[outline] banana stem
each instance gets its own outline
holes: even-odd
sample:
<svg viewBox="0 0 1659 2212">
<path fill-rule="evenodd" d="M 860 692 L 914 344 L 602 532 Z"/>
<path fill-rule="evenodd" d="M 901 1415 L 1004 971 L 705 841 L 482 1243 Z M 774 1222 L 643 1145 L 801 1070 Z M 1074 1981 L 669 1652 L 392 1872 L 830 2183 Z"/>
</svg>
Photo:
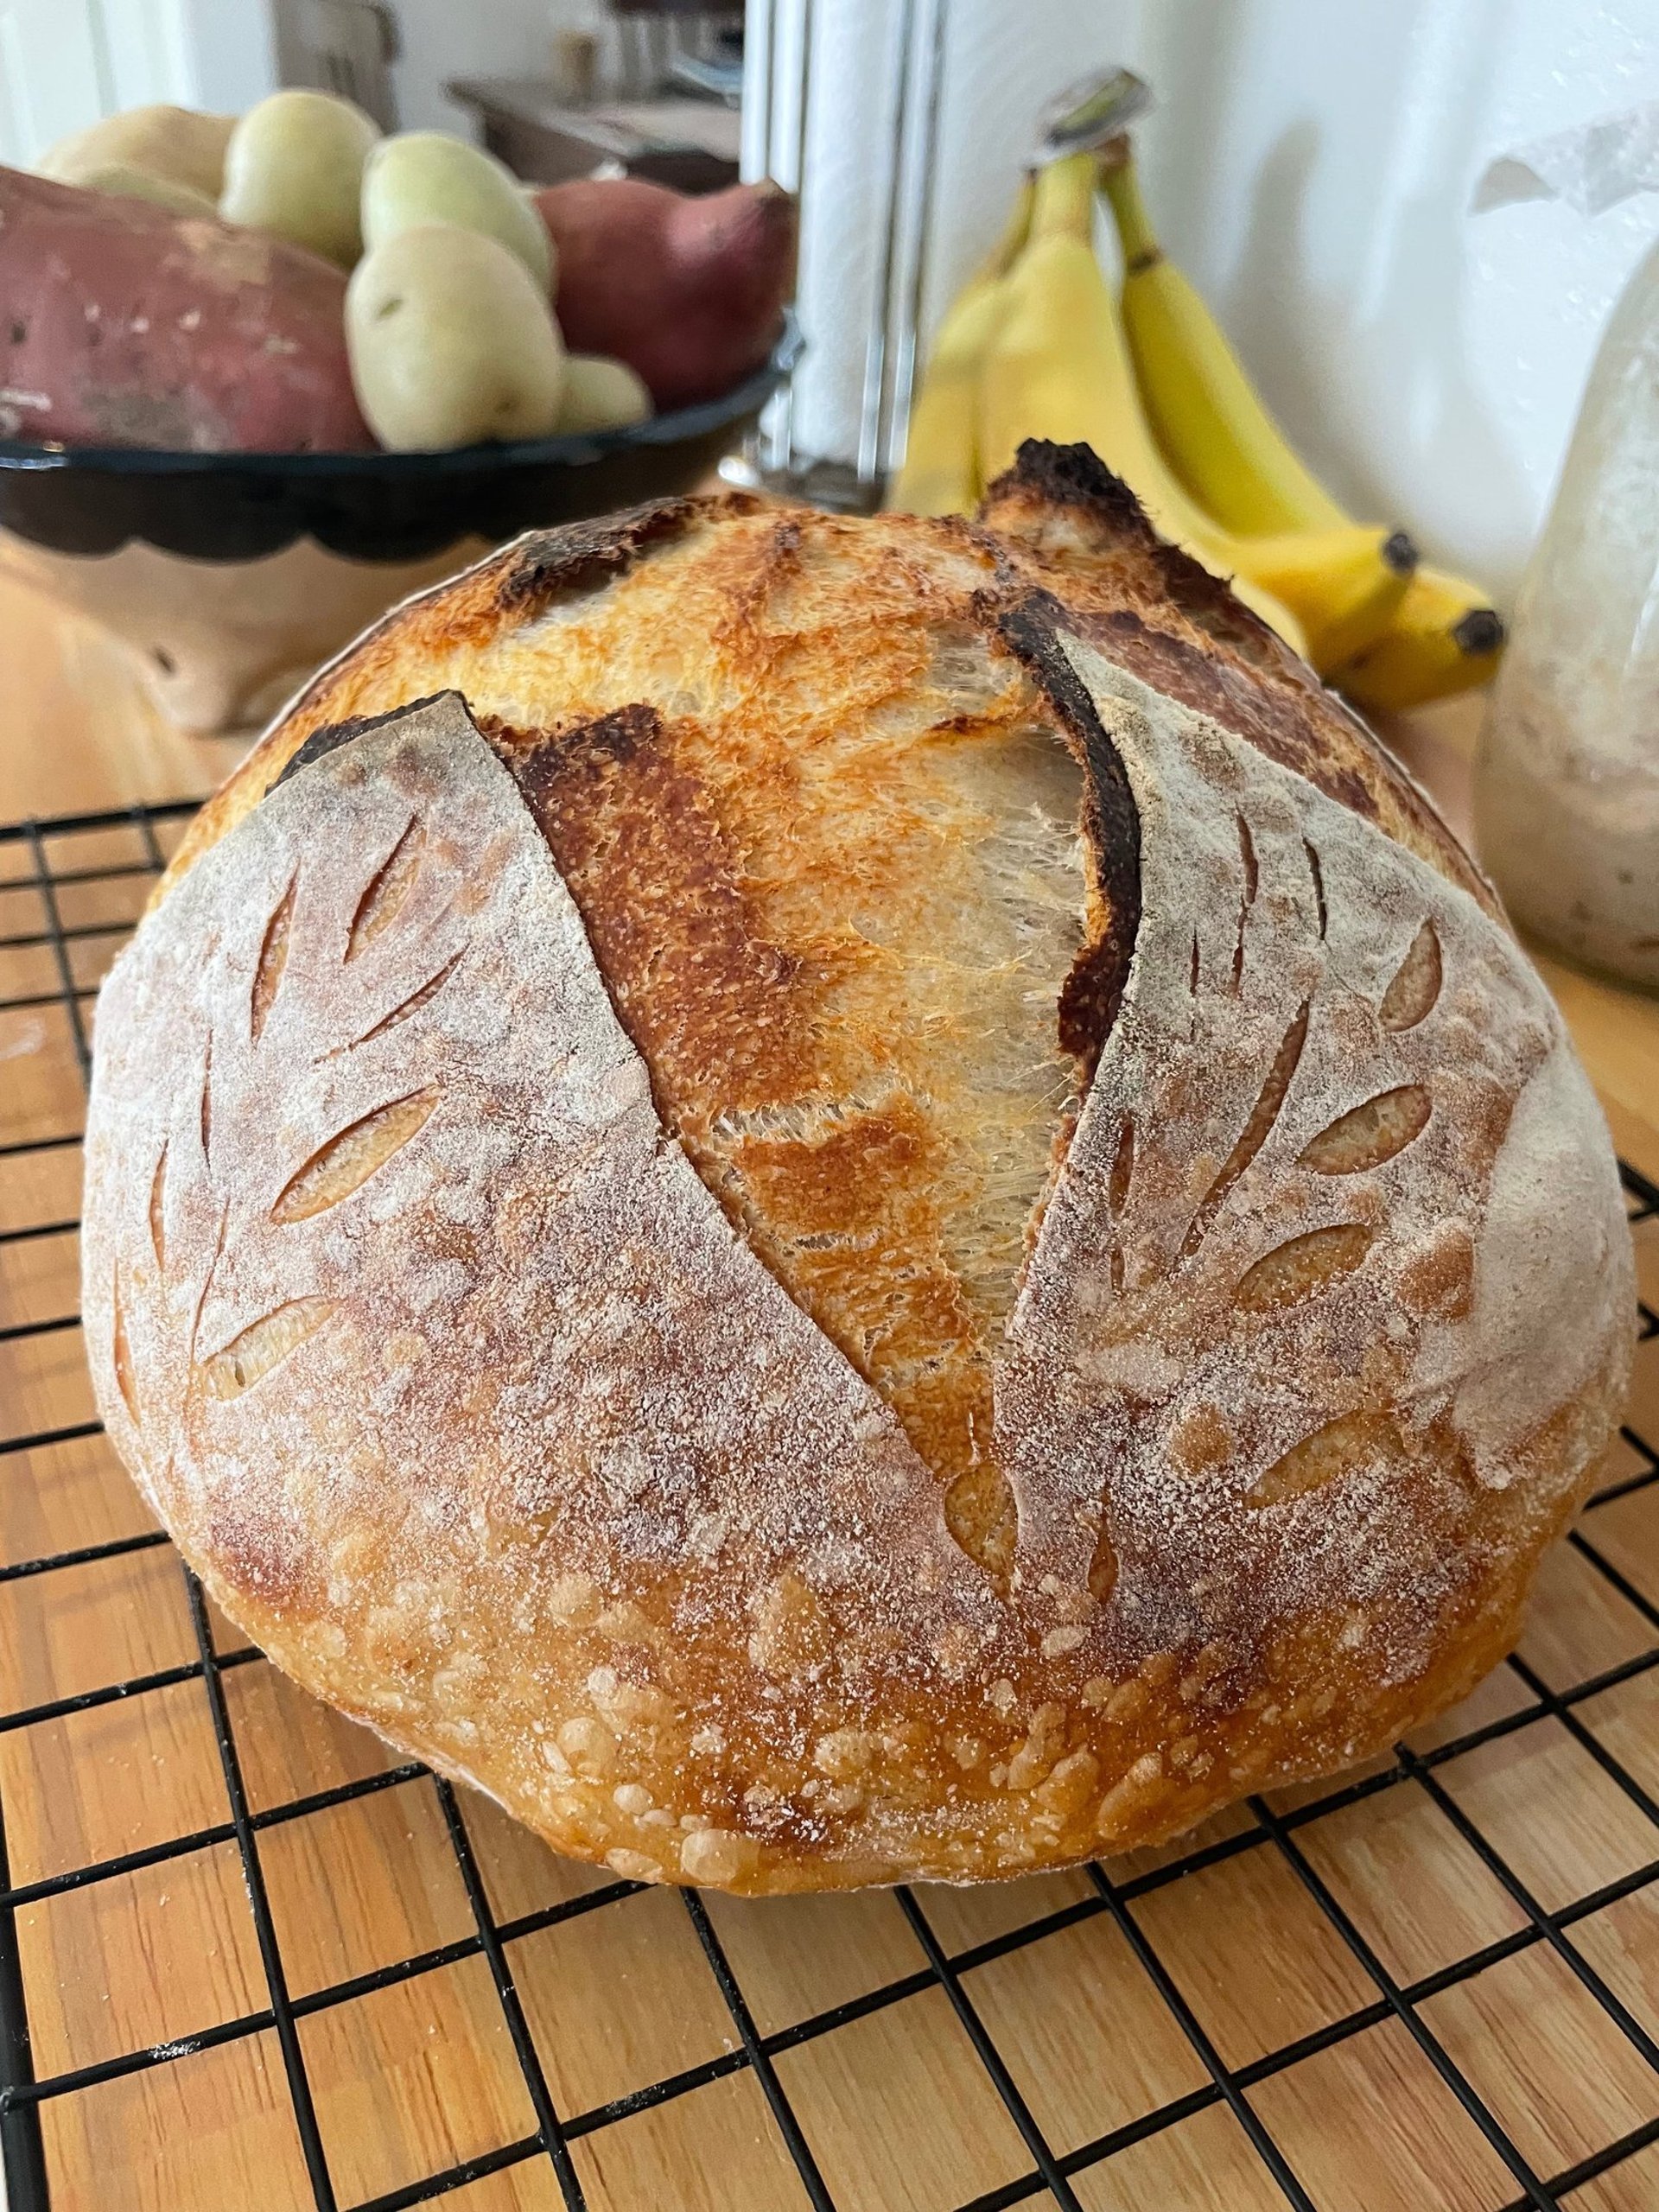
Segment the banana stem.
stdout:
<svg viewBox="0 0 1659 2212">
<path fill-rule="evenodd" d="M 1032 239 L 1057 236 L 1080 238 L 1088 242 L 1092 238 L 1093 205 L 1098 178 L 1098 156 L 1091 150 L 1066 156 L 1045 166 L 1037 175 L 1031 230 Z"/>
<path fill-rule="evenodd" d="M 1122 246 L 1127 274 L 1136 274 L 1156 264 L 1162 257 L 1162 251 L 1154 234 L 1141 197 L 1138 178 L 1131 157 L 1126 155 L 1121 162 L 1108 168 L 1100 182 L 1111 207 Z"/>
</svg>

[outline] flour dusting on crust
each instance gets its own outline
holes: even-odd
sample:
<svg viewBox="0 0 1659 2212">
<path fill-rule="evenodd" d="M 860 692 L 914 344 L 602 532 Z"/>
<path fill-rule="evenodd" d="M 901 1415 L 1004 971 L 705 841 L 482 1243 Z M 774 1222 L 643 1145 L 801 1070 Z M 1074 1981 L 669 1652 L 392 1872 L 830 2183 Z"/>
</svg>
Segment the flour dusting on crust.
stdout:
<svg viewBox="0 0 1659 2212">
<path fill-rule="evenodd" d="M 817 553 L 791 571 L 803 621 L 855 595 L 962 632 L 1065 734 L 1086 781 L 1087 931 L 1056 1017 L 1089 1084 L 1056 1161 L 994 1360 L 994 1457 L 1018 1509 L 1010 1570 L 990 1572 L 953 1537 L 941 1469 L 734 1225 L 673 1133 L 537 817 L 467 708 L 554 732 L 607 714 L 715 712 L 695 690 L 715 615 L 780 543 L 775 515 L 709 502 L 527 543 L 405 610 L 330 673 L 243 771 L 101 995 L 87 1147 L 85 1324 L 100 1406 L 118 1449 L 222 1605 L 296 1678 L 446 1771 L 471 1777 L 558 1846 L 631 1875 L 757 1891 L 1010 1873 L 1159 1840 L 1251 1789 L 1362 1758 L 1462 1693 L 1511 1641 L 1536 1555 L 1580 1497 L 1616 1410 L 1630 1352 L 1630 1259 L 1607 1136 L 1551 1003 L 1427 803 L 1212 594 L 1189 604 L 1134 512 L 1084 478 L 1003 493 L 995 527 L 800 517 Z M 811 695 L 811 664 L 774 639 L 769 682 Z"/>
</svg>

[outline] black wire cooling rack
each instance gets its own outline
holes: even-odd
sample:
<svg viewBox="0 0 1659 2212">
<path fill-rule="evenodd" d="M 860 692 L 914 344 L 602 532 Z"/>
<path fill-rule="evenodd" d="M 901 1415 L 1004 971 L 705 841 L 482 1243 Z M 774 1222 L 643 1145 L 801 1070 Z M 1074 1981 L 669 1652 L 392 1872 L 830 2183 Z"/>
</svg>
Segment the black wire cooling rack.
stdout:
<svg viewBox="0 0 1659 2212">
<path fill-rule="evenodd" d="M 514 1974 L 514 1947 L 541 1929 L 614 1908 L 639 1885 L 611 1880 L 529 1915 L 497 1918 L 480 1867 L 470 1803 L 418 1764 L 398 1765 L 272 1806 L 251 1805 L 226 1680 L 260 1654 L 219 1647 L 201 1590 L 180 1560 L 196 1650 L 186 1662 L 0 1714 L 0 1739 L 110 1704 L 198 1682 L 208 1708 L 228 1811 L 221 1821 L 29 1883 L 14 1884 L 0 1802 L 0 2145 L 11 2212 L 78 2212 L 91 2198 L 54 2196 L 41 2123 L 44 2107 L 239 2039 L 273 2035 L 317 2212 L 340 2209 L 301 2030 L 328 2010 L 467 1959 L 484 1962 L 536 2124 L 532 2132 L 351 2206 L 350 2212 L 401 2212 L 530 2161 L 546 2161 L 565 2206 L 588 2204 L 573 2145 L 745 2069 L 760 2090 L 798 2182 L 797 2201 L 824 2212 L 889 2212 L 871 2196 L 830 2185 L 838 2164 L 822 2120 L 809 2135 L 778 2063 L 819 2038 L 924 1993 L 942 1993 L 1024 2149 L 1025 2170 L 959 2206 L 977 2212 L 1034 2201 L 1078 2211 L 1120 2199 L 1097 2194 L 1100 2174 L 1116 2156 L 1214 2107 L 1225 2107 L 1287 2203 L 1313 2212 L 1335 2201 L 1297 2171 L 1297 2154 L 1264 2120 L 1259 2092 L 1293 2068 L 1383 2023 L 1397 2023 L 1497 2157 L 1514 2208 L 1576 2207 L 1573 2192 L 1623 2168 L 1659 2139 L 1656 2115 L 1554 2174 L 1537 2171 L 1425 2012 L 1429 2003 L 1521 1952 L 1544 1946 L 1658 2078 L 1659 2044 L 1573 1936 L 1593 1916 L 1659 1881 L 1659 1803 L 1586 1718 L 1587 1701 L 1659 1666 L 1659 1604 L 1598 1542 L 1598 1516 L 1659 1481 L 1659 1452 L 1628 1428 L 1620 1475 L 1597 1496 L 1568 1543 L 1643 1629 L 1644 1648 L 1565 1686 L 1514 1656 L 1514 1709 L 1427 1749 L 1399 1748 L 1394 1764 L 1286 1808 L 1253 1799 L 1247 1825 L 1131 1876 L 1090 1867 L 1085 1894 L 969 1948 L 947 1948 L 925 1891 L 895 1893 L 922 1963 L 849 2000 L 765 2033 L 707 1904 L 694 1892 L 677 1893 L 731 2028 L 721 2054 L 587 2110 L 558 2110 Z M 26 1908 L 215 1847 L 234 1846 L 251 1910 L 268 2002 L 199 2032 L 41 2075 L 31 2044 L 32 1990 L 17 1924 Z M 1116 1926 L 1197 2061 L 1201 2084 L 1088 2141 L 1056 2150 L 968 1980 L 976 1970 L 1097 1917 Z M 431 1789 L 474 1921 L 471 1931 L 440 1946 L 302 1994 L 293 1993 L 261 1861 L 267 1838 L 285 1825 L 384 1789 Z M 1229 2064 L 1150 1928 L 1142 1902 L 1205 1869 L 1251 1852 L 1277 1856 L 1374 1993 L 1340 2017 L 1243 2063 Z M 84 1078 L 92 995 L 191 808 L 181 804 L 0 826 L 0 960 L 9 963 L 0 1017 L 61 1014 Z M 1398 1980 L 1316 1862 L 1312 1834 L 1348 1808 L 1411 1784 L 1424 1793 L 1516 1908 L 1511 1931 L 1407 1984 Z M 1454 1761 L 1548 1717 L 1559 1723 L 1650 1833 L 1653 1854 L 1595 1890 L 1548 1910 L 1445 1778 Z M 162 1532 L 149 1529 L 0 1565 L 0 1586 L 168 1546 Z M 0 1149 L 16 1190 L 45 1189 L 47 1162 L 79 1147 L 79 1127 L 32 1128 Z M 0 1437 L 0 1482 L 37 1452 L 99 1433 L 88 1421 Z M 0 1255 L 30 1240 L 73 1236 L 77 1224 L 60 1211 L 0 1226 Z M 77 1328 L 67 1311 L 0 1328 L 3 1345 Z M 1632 1222 L 1659 1217 L 1659 1187 L 1624 1170 Z M 1659 2173 L 1648 2174 L 1618 2204 L 1659 2204 Z M 865 2115 L 842 2107 L 835 2126 L 856 2133 Z M 99 2210 L 126 2202 L 112 2174 Z M 1340 2201 L 1369 2205 L 1363 2181 Z M 1643 1306 L 1644 1344 L 1659 1327 Z"/>
</svg>

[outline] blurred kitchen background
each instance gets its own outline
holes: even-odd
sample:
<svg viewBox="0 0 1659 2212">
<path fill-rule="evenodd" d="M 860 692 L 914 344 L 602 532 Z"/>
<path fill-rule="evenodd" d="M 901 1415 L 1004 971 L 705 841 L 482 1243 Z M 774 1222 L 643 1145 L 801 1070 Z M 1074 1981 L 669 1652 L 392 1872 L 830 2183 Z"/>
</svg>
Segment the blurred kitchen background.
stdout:
<svg viewBox="0 0 1659 2212">
<path fill-rule="evenodd" d="M 1599 333 L 1654 227 L 1650 197 L 1590 215 L 1541 198 L 1472 213 L 1477 181 L 1507 150 L 1659 96 L 1659 3 L 1643 0 L 751 0 L 748 114 L 738 114 L 743 16 L 539 0 L 0 0 L 0 161 L 18 164 L 97 115 L 149 100 L 239 111 L 281 82 L 345 92 L 391 127 L 442 126 L 478 137 L 524 175 L 550 181 L 607 163 L 695 190 L 771 168 L 792 187 L 807 162 L 800 305 L 810 351 L 797 385 L 796 447 L 848 462 L 855 457 L 868 326 L 884 280 L 881 236 L 896 124 L 934 146 L 924 249 L 911 264 L 920 343 L 999 226 L 1043 102 L 1068 81 L 1117 61 L 1150 79 L 1160 108 L 1138 136 L 1164 241 L 1217 310 L 1250 371 L 1314 470 L 1355 512 L 1408 515 L 1427 554 L 1485 578 L 1505 604 L 1546 507 Z"/>
</svg>

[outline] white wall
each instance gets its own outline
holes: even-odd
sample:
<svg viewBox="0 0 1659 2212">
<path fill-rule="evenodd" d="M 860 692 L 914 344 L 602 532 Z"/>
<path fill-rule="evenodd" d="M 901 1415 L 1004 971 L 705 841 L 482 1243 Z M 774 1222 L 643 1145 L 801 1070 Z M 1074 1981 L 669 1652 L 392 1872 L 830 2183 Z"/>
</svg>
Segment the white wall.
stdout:
<svg viewBox="0 0 1659 2212">
<path fill-rule="evenodd" d="M 1149 0 L 1145 55 L 1166 105 L 1148 137 L 1149 188 L 1174 250 L 1217 306 L 1249 366 L 1320 474 L 1359 511 L 1406 519 L 1425 543 L 1509 593 L 1546 506 L 1598 339 L 1619 289 L 1659 227 L 1659 195 L 1645 195 L 1593 219 L 1541 201 L 1471 216 L 1472 187 L 1491 158 L 1517 144 L 1659 95 L 1659 0 Z"/>
<path fill-rule="evenodd" d="M 176 99 L 183 104 L 219 112 L 237 113 L 253 105 L 278 85 L 271 0 L 103 0 L 111 14 L 146 11 L 174 19 L 182 67 L 177 79 L 183 92 L 151 96 Z"/>
<path fill-rule="evenodd" d="M 25 166 L 65 134 L 126 107 L 159 101 L 225 111 L 238 111 L 273 89 L 276 81 L 271 18 L 266 0 L 0 0 L 0 162 Z"/>
<path fill-rule="evenodd" d="M 1148 201 L 1166 246 L 1213 303 L 1267 396 L 1309 460 L 1357 512 L 1409 524 L 1426 547 L 1508 596 L 1542 514 L 1599 331 L 1624 281 L 1659 226 L 1659 194 L 1590 220 L 1540 201 L 1472 218 L 1470 191 L 1489 159 L 1518 143 L 1659 94 L 1659 0 L 944 0 L 943 109 L 925 332 L 1001 227 L 1044 99 L 1084 73 L 1121 62 L 1149 79 L 1160 106 L 1140 130 Z M 861 385 L 864 306 L 874 291 L 875 188 L 887 139 L 878 56 L 897 0 L 816 0 L 812 138 L 833 178 L 816 207 L 810 167 L 804 207 L 803 307 L 815 308 L 795 420 L 824 433 L 810 448 L 842 456 Z M 786 22 L 802 0 L 772 0 Z"/>
<path fill-rule="evenodd" d="M 108 56 L 103 43 L 101 16 L 91 0 L 0 0 L 0 163 L 25 166 L 59 137 L 105 113 L 112 99 Z"/>
<path fill-rule="evenodd" d="M 441 128 L 464 134 L 475 130 L 475 118 L 443 96 L 443 84 L 457 78 L 549 76 L 555 28 L 584 26 L 599 18 L 598 0 L 392 0 L 404 50 L 392 72 L 400 124 L 404 128 Z"/>
</svg>

